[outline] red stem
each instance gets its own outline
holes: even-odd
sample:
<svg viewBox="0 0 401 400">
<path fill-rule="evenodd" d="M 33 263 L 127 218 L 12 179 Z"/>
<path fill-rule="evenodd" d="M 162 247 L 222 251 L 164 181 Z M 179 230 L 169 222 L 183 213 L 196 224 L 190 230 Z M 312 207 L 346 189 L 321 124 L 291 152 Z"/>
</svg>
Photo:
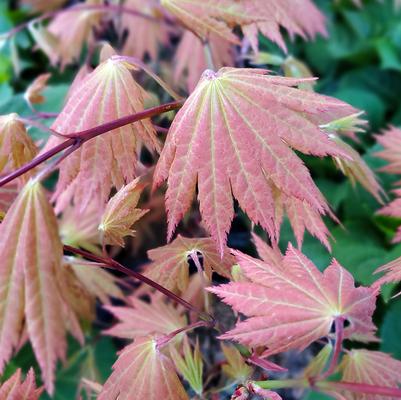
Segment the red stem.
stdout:
<svg viewBox="0 0 401 400">
<path fill-rule="evenodd" d="M 164 336 L 157 339 L 157 347 L 160 348 L 164 347 L 166 345 L 172 340 L 179 334 L 199 327 L 208 326 L 210 325 L 209 322 L 203 321 L 198 321 L 178 329 Z"/>
<path fill-rule="evenodd" d="M 342 382 L 322 382 L 318 384 L 317 383 L 317 387 L 336 391 L 341 390 L 352 391 L 350 392 L 365 394 L 378 395 L 392 397 L 401 398 L 401 389 L 395 388 L 378 386 L 360 383 Z"/>
<path fill-rule="evenodd" d="M 85 142 L 94 138 L 100 135 L 121 127 L 138 121 L 144 119 L 150 118 L 154 116 L 180 108 L 183 104 L 185 100 L 179 100 L 148 109 L 138 113 L 123 117 L 89 129 L 64 136 L 68 137 L 68 139 L 32 160 L 16 170 L 0 178 L 0 187 L 1 187 L 29 171 L 61 152 L 73 146 L 76 146 L 75 150 L 82 146 Z"/>
<path fill-rule="evenodd" d="M 209 326 L 214 326 L 215 322 L 214 318 L 210 314 L 204 313 L 188 302 L 166 288 L 156 282 L 145 276 L 122 265 L 113 259 L 100 256 L 91 253 L 68 245 L 64 245 L 64 250 L 68 252 L 74 253 L 86 258 L 105 265 L 105 266 L 121 272 L 138 280 L 152 287 L 165 295 L 174 301 L 180 304 L 190 311 L 195 312 L 202 320 L 207 322 Z"/>
</svg>

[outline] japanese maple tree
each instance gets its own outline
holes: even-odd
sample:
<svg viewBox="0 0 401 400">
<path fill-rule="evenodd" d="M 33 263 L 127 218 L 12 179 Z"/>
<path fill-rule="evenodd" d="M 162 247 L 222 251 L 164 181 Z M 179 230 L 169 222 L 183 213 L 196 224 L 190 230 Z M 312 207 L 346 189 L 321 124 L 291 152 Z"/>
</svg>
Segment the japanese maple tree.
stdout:
<svg viewBox="0 0 401 400">
<path fill-rule="evenodd" d="M 74 370 L 74 396 L 104 400 L 167 399 L 285 399 L 291 389 L 320 392 L 337 399 L 372 400 L 401 398 L 401 361 L 377 348 L 376 305 L 390 292 L 381 285 L 401 281 L 401 258 L 386 264 L 376 271 L 386 273 L 365 283 L 351 273 L 353 267 L 333 258 L 326 268 L 301 247 L 309 240 L 326 256 L 336 245 L 331 238 L 342 222 L 315 176 L 317 169 L 326 164 L 337 181 L 361 186 L 380 207 L 380 215 L 401 217 L 401 189 L 395 189 L 396 198 L 385 206 L 386 192 L 358 150 L 367 126 L 363 111 L 345 101 L 316 91 L 318 79 L 308 66 L 291 54 L 294 41 L 328 37 L 327 18 L 312 0 L 108 0 L 64 1 L 20 0 L 20 7 L 27 20 L 1 35 L 5 47 L 10 46 L 16 59 L 20 36 L 27 34 L 35 51 L 48 58 L 49 66 L 24 85 L 23 106 L 0 116 L 0 369 L 0 400 L 38 400 L 42 395 L 57 398 L 63 370 Z M 376 137 L 382 148 L 376 155 L 390 163 L 382 169 L 391 174 L 401 174 L 401 131 L 394 126 Z M 113 351 L 107 374 L 99 372 L 95 351 L 98 341 L 112 337 Z M 57 112 L 53 111 L 48 89 L 57 76 L 69 81 Z M 282 358 L 296 351 L 299 357 L 309 352 L 303 369 L 294 371 Z M 231 234 L 242 223 L 248 245 L 237 243 Z M 35 357 L 20 369 L 19 353 L 30 347 Z M 264 51 L 267 42 L 276 49 L 277 55 Z M 401 241 L 400 227 L 392 241 Z M 77 355 L 70 356 L 70 348 L 79 348 Z"/>
</svg>

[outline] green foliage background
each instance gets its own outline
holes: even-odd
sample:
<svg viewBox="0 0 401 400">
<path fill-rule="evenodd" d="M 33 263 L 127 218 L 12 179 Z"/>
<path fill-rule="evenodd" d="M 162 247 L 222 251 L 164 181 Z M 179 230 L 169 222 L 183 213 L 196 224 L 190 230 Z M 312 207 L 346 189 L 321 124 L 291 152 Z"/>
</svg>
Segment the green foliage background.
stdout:
<svg viewBox="0 0 401 400">
<path fill-rule="evenodd" d="M 391 190 L 396 178 L 377 171 L 384 163 L 374 156 L 379 149 L 373 135 L 391 124 L 401 126 L 401 12 L 396 12 L 392 0 L 378 1 L 374 0 L 364 1 L 362 8 L 357 8 L 349 1 L 318 0 L 318 5 L 326 14 L 329 24 L 329 39 L 321 38 L 307 43 L 299 39 L 289 45 L 290 53 L 306 63 L 319 78 L 317 90 L 344 100 L 365 111 L 371 127 L 357 147 L 371 168 L 376 171 L 383 186 L 391 199 Z M 339 174 L 330 160 L 315 160 L 305 159 L 312 171 L 316 181 L 342 223 L 342 227 L 327 220 L 333 239 L 333 250 L 331 255 L 312 237 L 306 236 L 303 251 L 321 268 L 327 267 L 332 256 L 351 272 L 359 284 L 370 284 L 375 278 L 372 274 L 375 269 L 389 261 L 401 256 L 401 245 L 391 245 L 391 239 L 397 226 L 401 221 L 375 215 L 380 206 L 371 195 L 359 187 L 354 187 Z M 32 41 L 24 31 L 12 42 L 4 46 L 0 54 L 0 114 L 16 112 L 22 115 L 31 114 L 23 99 L 23 90 L 38 73 L 51 69 L 46 58 L 38 52 L 32 52 Z M 67 362 L 59 367 L 55 399 L 60 400 L 72 399 L 76 391 L 80 373 L 89 378 L 104 381 L 115 358 L 116 346 L 110 338 L 102 337 L 96 329 L 90 328 L 87 345 L 81 349 L 75 343 L 71 343 Z M 381 349 L 401 359 L 401 298 L 390 299 L 395 287 L 386 287 L 378 304 L 375 320 L 379 327 L 380 343 L 371 347 Z M 48 99 L 45 112 L 59 112 L 75 68 L 69 68 L 61 74 L 54 69 L 50 85 L 45 93 Z M 13 11 L 4 0 L 0 4 L 0 32 L 4 32 L 28 16 L 21 11 Z M 11 374 L 18 366 L 26 369 L 36 363 L 29 345 L 25 345 L 7 369 L 6 375 Z M 249 246 L 249 237 L 234 229 L 229 242 L 242 248 Z M 280 55 L 280 50 L 265 39 L 261 37 L 261 50 Z M 294 240 L 289 227 L 286 223 L 282 231 L 281 244 L 284 249 L 289 240 Z M 322 399 L 327 397 L 317 394 L 308 394 L 308 399 Z M 38 131 L 32 130 L 35 139 L 41 137 Z"/>
</svg>

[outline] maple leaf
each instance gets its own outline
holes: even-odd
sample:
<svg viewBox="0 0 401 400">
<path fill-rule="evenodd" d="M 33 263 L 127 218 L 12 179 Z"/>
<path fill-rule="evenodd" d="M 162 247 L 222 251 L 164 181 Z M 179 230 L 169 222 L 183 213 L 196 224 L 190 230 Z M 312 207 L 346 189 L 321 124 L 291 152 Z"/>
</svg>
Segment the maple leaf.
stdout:
<svg viewBox="0 0 401 400">
<path fill-rule="evenodd" d="M 351 350 L 345 354 L 338 369 L 342 372 L 342 380 L 346 382 L 366 384 L 376 386 L 396 388 L 401 384 L 401 362 L 392 358 L 390 355 L 382 352 L 362 349 L 358 350 Z M 348 392 L 344 392 L 344 397 L 349 400 L 384 400 L 389 398 L 384 396 L 370 395 L 364 395 Z"/>
<path fill-rule="evenodd" d="M 272 239 L 276 239 L 278 228 L 275 215 L 274 192 L 283 192 L 285 196 L 303 201 L 315 213 L 324 214 L 329 212 L 329 207 L 314 183 L 306 167 L 292 149 L 317 156 L 334 155 L 340 157 L 344 152 L 317 125 L 354 112 L 352 107 L 338 100 L 317 94 L 300 90 L 294 87 L 305 80 L 272 76 L 261 70 L 247 69 L 223 68 L 219 72 L 205 71 L 198 85 L 174 119 L 155 171 L 154 186 L 167 179 L 166 205 L 168 213 L 168 240 L 172 237 L 175 227 L 190 206 L 197 182 L 201 214 L 205 225 L 222 253 L 234 213 L 233 195 L 253 222 L 258 223 L 267 231 Z"/>
<path fill-rule="evenodd" d="M 401 217 L 401 189 L 397 189 L 393 190 L 393 192 L 396 196 L 396 198 L 384 207 L 379 210 L 378 214 L 392 217 L 399 218 Z M 396 243 L 401 242 L 401 226 L 399 226 L 392 240 L 393 243 Z"/>
<path fill-rule="evenodd" d="M 131 226 L 150 210 L 136 209 L 138 202 L 145 185 L 140 183 L 138 178 L 120 189 L 109 201 L 104 212 L 99 225 L 99 229 L 103 237 L 103 243 L 124 247 L 124 242 L 123 238 L 126 236 L 134 236 L 135 232 L 131 228 Z"/>
<path fill-rule="evenodd" d="M 203 268 L 210 281 L 213 270 L 224 277 L 230 277 L 230 270 L 234 260 L 228 252 L 226 247 L 225 255 L 222 260 L 216 249 L 214 241 L 210 238 L 188 238 L 178 235 L 176 239 L 169 244 L 148 251 L 148 256 L 153 262 L 145 267 L 145 275 L 167 288 L 174 291 L 185 291 L 188 285 L 189 271 L 189 265 L 188 258 L 191 253 L 201 253 L 203 260 Z"/>
<path fill-rule="evenodd" d="M 107 200 L 112 186 L 121 187 L 125 182 L 134 180 L 137 160 L 137 151 L 141 142 L 153 149 L 160 149 L 153 126 L 149 120 L 143 120 L 106 133 L 89 141 L 63 161 L 60 166 L 60 176 L 54 197 L 57 201 L 57 211 L 65 208 L 73 197 L 81 212 L 92 200 L 96 202 L 98 207 L 102 210 Z M 139 112 L 144 109 L 143 104 L 144 91 L 135 81 L 131 74 L 132 67 L 126 63 L 112 57 L 98 66 L 95 70 L 83 78 L 79 86 L 71 93 L 65 106 L 51 127 L 62 134 L 68 134 L 91 128 L 118 118 Z M 44 151 L 50 149 L 64 140 L 53 135 L 49 140 Z"/>
<path fill-rule="evenodd" d="M 244 383 L 251 375 L 254 369 L 248 365 L 239 351 L 235 346 L 231 345 L 226 345 L 223 343 L 221 343 L 221 348 L 223 352 L 226 359 L 227 363 L 222 366 L 223 371 L 229 378 L 233 379 L 237 382 Z"/>
<path fill-rule="evenodd" d="M 326 34 L 324 17 L 310 0 L 303 1 L 285 0 L 240 0 L 235 2 L 228 0 L 208 0 L 200 2 L 195 0 L 162 0 L 161 4 L 181 21 L 186 27 L 194 32 L 203 40 L 207 40 L 211 33 L 216 34 L 229 41 L 236 42 L 237 38 L 232 32 L 232 27 L 241 26 L 243 32 L 256 52 L 258 48 L 258 32 L 260 32 L 285 50 L 286 46 L 280 31 L 280 26 L 284 27 L 289 33 L 291 37 L 298 35 L 304 37 L 314 37 L 317 33 Z"/>
<path fill-rule="evenodd" d="M 385 274 L 372 285 L 375 287 L 379 287 L 383 284 L 393 282 L 397 282 L 401 281 L 401 258 L 398 258 L 380 267 L 374 272 L 375 274 L 383 272 L 385 272 Z"/>
<path fill-rule="evenodd" d="M 127 306 L 104 306 L 104 308 L 113 314 L 120 322 L 113 327 L 105 331 L 105 334 L 125 339 L 134 339 L 141 336 L 145 336 L 151 334 L 168 334 L 186 326 L 186 319 L 178 309 L 171 304 L 165 302 L 164 298 L 153 294 L 149 303 L 132 295 L 127 298 Z"/>
<path fill-rule="evenodd" d="M 0 399 L 5 400 L 39 400 L 40 395 L 43 391 L 43 388 L 37 388 L 36 385 L 34 372 L 31 367 L 26 376 L 25 380 L 21 379 L 21 369 L 17 369 L 17 370 L 11 377 L 1 384 L 0 389 Z"/>
<path fill-rule="evenodd" d="M 64 258 L 65 262 L 65 265 L 69 265 L 72 269 L 77 279 L 85 289 L 88 294 L 94 298 L 98 298 L 102 304 L 107 304 L 110 302 L 110 296 L 119 299 L 124 299 L 124 295 L 118 284 L 120 280 L 112 274 L 107 271 L 79 258 L 72 257 Z"/>
<path fill-rule="evenodd" d="M 234 329 L 221 336 L 222 339 L 232 339 L 249 346 L 267 346 L 266 356 L 291 349 L 302 350 L 316 340 L 329 335 L 332 325 L 336 318 L 343 317 L 351 324 L 345 328 L 345 336 L 350 337 L 356 334 L 366 334 L 376 331 L 371 319 L 375 306 L 376 290 L 363 287 L 355 288 L 353 277 L 334 260 L 322 274 L 313 263 L 290 244 L 280 266 L 255 259 L 239 252 L 235 252 L 238 262 L 250 283 L 235 282 L 207 289 L 220 297 L 236 311 L 242 313 L 249 318 L 238 323 Z"/>
<path fill-rule="evenodd" d="M 52 20 L 48 26 L 48 32 L 58 39 L 58 44 L 55 49 L 56 53 L 57 62 L 60 62 L 62 70 L 67 65 L 78 60 L 84 45 L 94 41 L 93 31 L 100 23 L 105 11 L 82 9 L 82 11 L 71 11 L 60 13 Z M 102 4 L 102 0 L 86 0 L 83 6 L 81 3 L 71 7 L 77 10 L 87 5 L 93 5 Z"/>
<path fill-rule="evenodd" d="M 38 76 L 28 87 L 24 94 L 25 99 L 29 105 L 36 104 L 40 104 L 44 102 L 45 98 L 42 93 L 46 87 L 47 83 L 51 76 L 49 72 Z"/>
<path fill-rule="evenodd" d="M 187 76 L 186 81 L 189 92 L 192 92 L 195 88 L 202 74 L 208 67 L 208 62 L 206 58 L 204 46 L 200 39 L 190 31 L 185 31 L 177 48 L 175 56 L 174 79 L 177 83 L 181 80 L 185 72 L 187 72 Z M 231 44 L 216 35 L 210 35 L 209 42 L 210 50 L 214 65 L 218 68 L 234 65 L 233 50 Z"/>
<path fill-rule="evenodd" d="M 177 370 L 184 378 L 199 397 L 202 397 L 203 389 L 203 362 L 199 346 L 199 342 L 197 339 L 193 352 L 187 337 L 185 335 L 183 342 L 183 355 L 180 354 L 174 346 L 170 346 L 170 354 Z"/>
<path fill-rule="evenodd" d="M 334 138 L 335 142 L 351 157 L 348 159 L 344 158 L 334 157 L 335 163 L 345 176 L 349 176 L 351 183 L 358 182 L 376 198 L 379 203 L 383 203 L 382 196 L 384 193 L 383 189 L 377 181 L 375 175 L 362 158 L 357 151 L 356 151 L 349 145 L 338 138 Z"/>
<path fill-rule="evenodd" d="M 99 246 L 101 243 L 101 238 L 98 228 L 101 218 L 101 211 L 97 206 L 95 201 L 86 207 L 84 211 L 80 210 L 79 206 L 68 205 L 63 211 L 59 221 L 59 232 L 63 243 L 73 247 L 79 247 L 96 254 L 102 254 Z"/>
<path fill-rule="evenodd" d="M 170 359 L 158 348 L 157 341 L 150 337 L 142 337 L 136 339 L 134 343 L 124 348 L 120 354 L 118 359 L 113 366 L 113 372 L 104 385 L 103 389 L 97 400 L 114 400 L 118 398 L 120 400 L 141 399 L 154 400 L 188 400 L 188 397 L 174 369 L 174 366 Z"/>
<path fill-rule="evenodd" d="M 56 217 L 43 189 L 38 181 L 28 181 L 8 211 L 0 227 L 0 255 L 2 262 L 0 268 L 0 370 L 3 370 L 5 365 L 20 342 L 24 322 L 26 326 L 27 332 L 40 367 L 47 391 L 52 394 L 54 387 L 53 382 L 57 359 L 65 357 L 66 343 L 65 333 L 67 328 L 79 341 L 83 341 L 83 336 L 74 314 L 62 295 L 61 262 L 63 254 L 62 245 L 58 235 Z"/>
<path fill-rule="evenodd" d="M 127 30 L 128 34 L 125 40 L 122 53 L 126 55 L 133 56 L 143 59 L 147 55 L 153 60 L 157 60 L 158 54 L 159 46 L 167 47 L 169 44 L 169 37 L 173 30 L 172 27 L 164 23 L 161 19 L 163 15 L 160 10 L 159 2 L 156 0 L 148 0 L 144 2 L 143 0 L 128 0 L 124 3 L 125 7 L 136 10 L 152 18 L 148 19 L 141 16 L 137 16 L 127 13 L 123 13 L 121 19 L 121 23 L 123 30 Z"/>
<path fill-rule="evenodd" d="M 0 173 L 7 169 L 8 170 L 17 169 L 34 158 L 37 152 L 37 148 L 31 138 L 28 134 L 24 125 L 19 119 L 18 115 L 14 113 L 6 115 L 0 116 Z"/>
</svg>

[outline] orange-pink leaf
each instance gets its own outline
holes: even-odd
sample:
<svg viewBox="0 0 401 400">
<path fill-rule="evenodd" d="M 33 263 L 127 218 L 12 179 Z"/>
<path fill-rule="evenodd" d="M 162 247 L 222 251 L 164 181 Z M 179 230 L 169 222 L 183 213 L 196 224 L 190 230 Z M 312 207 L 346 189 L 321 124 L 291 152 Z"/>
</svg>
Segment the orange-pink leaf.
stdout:
<svg viewBox="0 0 401 400">
<path fill-rule="evenodd" d="M 323 214 L 330 212 L 327 203 L 315 185 L 307 168 L 293 150 L 318 156 L 332 155 L 347 157 L 332 139 L 319 128 L 319 124 L 356 112 L 351 106 L 338 100 L 313 93 L 299 90 L 295 87 L 304 80 L 272 76 L 261 70 L 247 69 L 223 68 L 219 72 L 205 71 L 198 85 L 177 115 L 173 122 L 155 172 L 155 186 L 167 179 L 166 205 L 168 213 L 168 238 L 171 239 L 176 226 L 191 204 L 197 183 L 200 209 L 204 223 L 222 253 L 234 214 L 233 195 L 253 222 L 260 224 L 269 234 L 275 241 L 280 223 L 276 216 L 274 196 L 277 190 L 290 198 L 294 198 L 304 202 L 313 213 Z M 320 232 L 321 238 L 326 232 Z"/>
<path fill-rule="evenodd" d="M 93 42 L 94 38 L 93 33 L 94 28 L 100 24 L 104 11 L 86 9 L 81 11 L 64 12 L 57 15 L 51 22 L 48 27 L 48 31 L 58 39 L 58 44 L 56 48 L 56 53 L 57 61 L 60 62 L 62 68 L 69 64 L 78 60 L 84 45 Z M 86 0 L 85 4 L 92 5 L 101 4 L 101 0 Z M 82 4 L 78 4 L 73 6 L 76 11 L 82 8 Z"/>
<path fill-rule="evenodd" d="M 122 187 L 109 201 L 104 212 L 99 225 L 99 229 L 102 234 L 104 243 L 124 247 L 124 242 L 123 238 L 126 236 L 135 236 L 135 231 L 131 229 L 132 225 L 150 210 L 148 210 L 137 208 L 138 201 L 145 186 L 139 182 L 139 179 L 135 179 L 127 185 Z"/>
<path fill-rule="evenodd" d="M 145 275 L 167 288 L 171 290 L 185 291 L 188 285 L 189 271 L 188 258 L 191 253 L 201 253 L 203 262 L 203 268 L 210 279 L 213 271 L 223 276 L 229 277 L 231 267 L 234 263 L 234 259 L 228 252 L 226 247 L 225 255 L 222 259 L 217 251 L 214 241 L 210 238 L 188 238 L 179 236 L 171 243 L 161 247 L 154 249 L 148 251 L 148 256 L 153 262 L 145 267 Z"/>
<path fill-rule="evenodd" d="M 112 186 L 120 187 L 126 182 L 131 181 L 135 178 L 137 162 L 137 152 L 140 148 L 140 143 L 144 143 L 152 149 L 159 149 L 156 135 L 150 120 L 143 120 L 112 131 L 88 141 L 79 149 L 62 162 L 60 166 L 60 175 L 55 196 L 58 200 L 58 210 L 62 210 L 73 197 L 81 212 L 91 202 L 95 202 L 101 210 L 104 206 Z M 71 93 L 64 108 L 52 126 L 53 129 L 63 134 L 68 134 L 91 128 L 118 118 L 139 112 L 144 109 L 143 104 L 144 91 L 134 80 L 131 74 L 131 68 L 128 64 L 112 57 L 98 66 L 93 72 L 83 78 L 79 86 Z M 62 139 L 55 137 L 51 137 L 46 147 L 48 149 L 58 144 Z"/>
<path fill-rule="evenodd" d="M 40 183 L 36 181 L 29 181 L 11 206 L 0 226 L 0 257 L 2 261 L 0 268 L 0 369 L 3 370 L 20 341 L 25 321 L 28 335 L 42 372 L 42 376 L 47 390 L 52 394 L 56 363 L 59 358 L 64 359 L 66 348 L 65 332 L 68 328 L 81 342 L 83 338 L 75 317 L 62 295 L 61 264 L 63 252 L 57 229 L 57 222 L 52 208 Z"/>
<path fill-rule="evenodd" d="M 365 384 L 376 386 L 396 388 L 401 384 L 401 362 L 392 358 L 389 354 L 377 351 L 373 351 L 361 349 L 362 350 L 353 350 L 345 354 L 339 368 L 342 373 L 342 380 L 346 382 Z M 373 395 L 363 395 L 350 392 L 344 392 L 344 397 L 348 400 L 386 400 L 388 397 Z"/>
<path fill-rule="evenodd" d="M 210 34 L 216 34 L 227 40 L 234 42 L 237 40 L 231 29 L 237 26 L 241 26 L 244 36 L 248 38 L 254 50 L 258 50 L 258 33 L 260 32 L 285 50 L 286 47 L 279 27 L 284 27 L 289 33 L 291 37 L 298 35 L 305 37 L 314 37 L 317 33 L 326 34 L 324 17 L 310 0 L 240 0 L 234 2 L 230 0 L 205 0 L 201 2 L 196 0 L 162 0 L 162 5 L 182 22 L 186 27 L 194 32 L 203 40 L 207 40 Z"/>
<path fill-rule="evenodd" d="M 369 334 L 376 331 L 371 319 L 375 306 L 376 293 L 373 289 L 361 287 L 355 289 L 353 277 L 335 261 L 322 273 L 317 269 L 315 265 L 300 252 L 289 245 L 281 266 L 255 259 L 239 252 L 235 252 L 239 264 L 251 283 L 232 283 L 208 289 L 216 294 L 237 311 L 247 315 L 247 319 L 238 323 L 234 329 L 224 334 L 222 338 L 235 340 L 250 346 L 266 346 L 268 355 L 292 349 L 303 349 L 316 340 L 329 335 L 334 320 L 339 317 L 345 318 L 350 324 L 345 330 L 346 338 L 356 334 Z"/>
<path fill-rule="evenodd" d="M 47 83 L 51 76 L 51 73 L 45 73 L 38 76 L 28 87 L 24 94 L 24 99 L 30 104 L 40 104 L 44 102 L 45 98 L 42 93 L 46 87 Z"/>
<path fill-rule="evenodd" d="M 186 319 L 182 312 L 170 303 L 166 303 L 164 298 L 157 295 L 152 295 L 150 303 L 139 299 L 132 295 L 127 298 L 127 306 L 105 306 L 105 308 L 113 314 L 120 322 L 103 333 L 125 339 L 134 339 L 141 336 L 145 336 L 153 334 L 157 334 L 161 335 L 170 333 L 186 326 Z"/>
<path fill-rule="evenodd" d="M 5 171 L 5 169 L 10 170 L 18 168 L 30 161 L 36 156 L 37 149 L 34 143 L 28 134 L 24 125 L 19 119 L 17 114 L 13 113 L 4 116 L 0 116 L 0 173 Z"/>
<path fill-rule="evenodd" d="M 172 361 L 158 348 L 156 340 L 150 337 L 142 337 L 136 339 L 134 343 L 124 348 L 113 367 L 113 373 L 106 382 L 97 400 L 113 400 L 117 399 L 122 400 L 142 399 L 151 400 L 188 400 L 188 397 L 175 371 Z"/>
<path fill-rule="evenodd" d="M 21 370 L 19 369 L 7 380 L 0 385 L 0 400 L 39 400 L 40 395 L 43 391 L 43 388 L 37 388 L 36 385 L 34 372 L 31 367 L 24 381 L 21 377 Z"/>
<path fill-rule="evenodd" d="M 159 1 L 155 0 L 127 0 L 124 4 L 125 7 L 136 10 L 151 18 L 148 19 L 141 16 L 136 16 L 129 13 L 123 13 L 121 19 L 122 28 L 128 31 L 122 51 L 124 55 L 133 56 L 143 59 L 147 55 L 153 60 L 157 60 L 160 45 L 166 47 L 169 43 L 169 35 L 173 30 L 172 26 L 163 23 L 162 19 L 163 15 L 160 11 Z"/>
</svg>

